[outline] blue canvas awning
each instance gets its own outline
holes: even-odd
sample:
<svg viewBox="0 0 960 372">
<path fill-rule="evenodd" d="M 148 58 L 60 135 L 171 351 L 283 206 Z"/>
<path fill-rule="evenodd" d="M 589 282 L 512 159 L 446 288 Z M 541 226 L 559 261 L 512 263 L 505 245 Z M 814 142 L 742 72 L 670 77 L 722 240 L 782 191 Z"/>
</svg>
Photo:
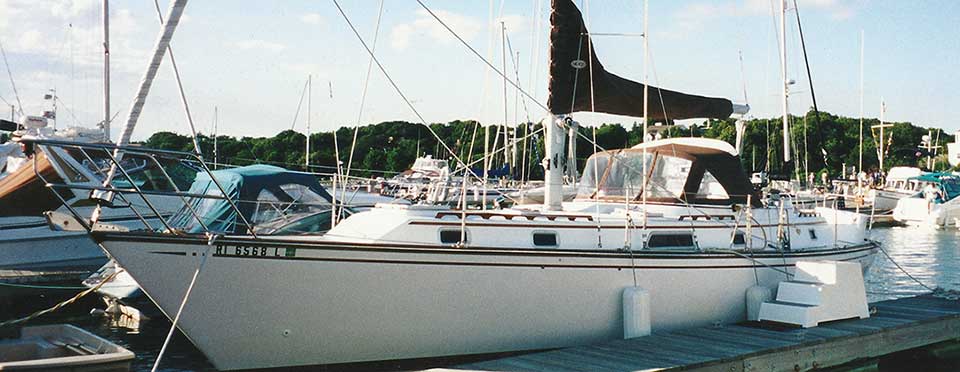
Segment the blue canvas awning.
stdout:
<svg viewBox="0 0 960 372">
<path fill-rule="evenodd" d="M 199 233 L 204 231 L 203 224 L 211 232 L 240 234 L 248 232 L 242 220 L 238 217 L 237 210 L 253 225 L 256 233 L 260 226 L 276 225 L 276 219 L 292 220 L 293 215 L 312 215 L 329 210 L 332 198 L 312 174 L 290 171 L 280 167 L 265 165 L 254 165 L 250 166 L 217 170 L 210 173 L 199 172 L 188 193 L 212 196 L 209 198 L 190 198 L 189 203 L 201 220 L 202 225 L 188 208 L 182 208 L 171 220 L 173 225 L 188 233 Z M 211 173 L 223 188 L 223 194 L 211 178 Z M 224 194 L 238 207 L 234 209 L 227 200 L 222 198 Z"/>
<path fill-rule="evenodd" d="M 926 173 L 916 177 L 909 178 L 909 180 L 915 180 L 923 182 L 927 182 L 939 185 L 945 194 L 945 200 L 951 200 L 960 195 L 960 177 L 951 173 L 941 172 L 934 172 L 930 173 Z"/>
</svg>

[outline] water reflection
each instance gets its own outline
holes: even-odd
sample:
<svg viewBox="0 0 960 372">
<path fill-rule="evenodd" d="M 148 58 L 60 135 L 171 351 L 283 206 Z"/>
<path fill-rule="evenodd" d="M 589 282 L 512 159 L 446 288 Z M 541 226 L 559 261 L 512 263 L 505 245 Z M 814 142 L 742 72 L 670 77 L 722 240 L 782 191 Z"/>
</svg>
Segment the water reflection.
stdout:
<svg viewBox="0 0 960 372">
<path fill-rule="evenodd" d="M 960 290 L 960 232 L 954 229 L 940 230 L 912 227 L 895 227 L 872 230 L 871 238 L 880 242 L 888 254 L 907 272 L 915 278 L 930 287 L 940 287 L 946 289 Z M 866 278 L 866 286 L 870 302 L 920 294 L 929 291 L 905 274 L 881 252 L 877 257 Z"/>
</svg>

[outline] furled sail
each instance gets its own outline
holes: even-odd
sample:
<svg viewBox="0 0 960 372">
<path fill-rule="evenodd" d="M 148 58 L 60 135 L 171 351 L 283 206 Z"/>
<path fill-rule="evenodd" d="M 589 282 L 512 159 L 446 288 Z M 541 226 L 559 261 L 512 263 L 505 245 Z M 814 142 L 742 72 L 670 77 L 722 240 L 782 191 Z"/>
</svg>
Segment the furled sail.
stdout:
<svg viewBox="0 0 960 372">
<path fill-rule="evenodd" d="M 552 114 L 564 114 L 582 111 L 590 111 L 639 117 L 643 116 L 644 85 L 618 76 L 605 70 L 597 58 L 580 12 L 571 0 L 552 0 L 550 69 L 548 106 Z M 728 118 L 734 110 L 731 100 L 686 94 L 650 86 L 649 119 Z M 591 88 L 593 91 L 593 105 L 591 105 Z M 593 84 L 591 84 L 591 67 Z"/>
</svg>

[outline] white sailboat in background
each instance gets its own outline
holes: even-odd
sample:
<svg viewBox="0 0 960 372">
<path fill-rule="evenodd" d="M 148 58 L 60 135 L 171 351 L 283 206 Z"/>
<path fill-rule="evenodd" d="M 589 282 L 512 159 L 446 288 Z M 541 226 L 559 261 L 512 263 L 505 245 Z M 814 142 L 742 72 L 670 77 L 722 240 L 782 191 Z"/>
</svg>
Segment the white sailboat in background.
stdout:
<svg viewBox="0 0 960 372">
<path fill-rule="evenodd" d="M 753 190 L 733 146 L 715 139 L 687 138 L 650 141 L 628 149 L 600 151 L 588 159 L 576 200 L 563 203 L 561 159 L 573 112 L 592 111 L 658 118 L 729 117 L 736 109 L 730 100 L 690 95 L 640 84 L 607 72 L 596 57 L 580 12 L 571 0 L 553 0 L 552 15 L 549 115 L 544 121 L 546 144 L 545 203 L 475 211 L 430 205 L 384 205 L 347 217 L 325 234 L 277 235 L 255 232 L 276 221 L 244 217 L 243 201 L 236 205 L 219 182 L 206 194 L 189 193 L 178 225 L 169 230 L 117 231 L 92 227 L 91 235 L 142 285 L 143 289 L 219 370 L 331 364 L 553 348 L 624 337 L 621 295 L 627 287 L 649 292 L 653 330 L 742 321 L 746 315 L 744 292 L 755 286 L 771 288 L 790 276 L 797 261 L 825 259 L 860 263 L 865 271 L 879 246 L 865 238 L 865 216 L 824 207 L 802 212 L 785 200 L 764 202 Z M 248 233 L 227 232 L 210 225 L 189 206 L 208 205 L 215 199 Z M 126 154 L 149 154 L 149 150 L 123 149 Z M 237 319 L 258 318 L 237 327 Z M 67 146 L 38 140 L 40 146 Z M 200 173 L 216 183 L 213 174 Z"/>
<path fill-rule="evenodd" d="M 18 123 L 6 123 L 5 128 L 14 129 L 9 147 L 14 147 L 5 158 L 5 176 L 0 179 L 0 252 L 0 269 L 55 271 L 69 271 L 78 273 L 77 281 L 105 263 L 107 259 L 100 247 L 90 239 L 79 224 L 70 222 L 71 218 L 62 218 L 68 211 L 60 204 L 67 203 L 85 215 L 89 215 L 97 208 L 86 200 L 89 195 L 87 190 L 61 190 L 54 195 L 44 185 L 48 182 L 72 182 L 90 188 L 100 185 L 111 163 L 107 158 L 92 159 L 62 148 L 41 148 L 26 144 L 23 140 L 42 140 L 86 143 L 90 144 L 109 142 L 110 135 L 109 28 L 108 2 L 104 1 L 102 11 L 103 30 L 104 106 L 103 121 L 95 128 L 71 127 L 59 130 L 49 127 L 48 119 L 56 119 L 56 111 L 45 112 L 43 116 L 22 115 Z M 153 216 L 143 217 L 126 208 L 114 208 L 104 207 L 101 220 L 119 228 L 132 229 L 148 227 L 160 221 Z M 117 206 L 132 203 L 144 206 L 153 202 L 160 214 L 169 216 L 179 205 L 166 204 L 167 196 L 151 196 L 148 200 L 139 198 L 135 201 L 117 200 Z M 142 172 L 147 159 L 126 159 L 126 166 L 133 175 L 146 182 Z M 53 230 L 49 224 L 50 219 L 59 220 L 63 229 Z M 56 102 L 57 98 L 54 92 L 44 98 Z M 149 183 L 144 183 L 140 187 L 149 188 Z"/>
</svg>

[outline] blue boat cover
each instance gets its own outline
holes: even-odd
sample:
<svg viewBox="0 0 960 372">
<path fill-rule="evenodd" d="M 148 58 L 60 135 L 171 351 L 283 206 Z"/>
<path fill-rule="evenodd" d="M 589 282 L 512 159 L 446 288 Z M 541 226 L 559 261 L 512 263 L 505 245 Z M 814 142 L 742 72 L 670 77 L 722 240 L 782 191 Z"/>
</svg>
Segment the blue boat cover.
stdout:
<svg viewBox="0 0 960 372">
<path fill-rule="evenodd" d="M 269 222 L 266 217 L 283 217 L 283 214 L 298 208 L 303 210 L 305 205 L 312 212 L 316 211 L 319 203 L 328 206 L 332 199 L 313 174 L 290 171 L 280 167 L 268 165 L 253 165 L 249 166 L 216 170 L 209 173 L 199 172 L 188 193 L 192 194 L 212 196 L 208 198 L 195 197 L 187 199 L 194 212 L 184 206 L 171 219 L 171 225 L 188 233 L 204 233 L 204 224 L 210 232 L 243 234 L 247 232 L 247 227 L 237 215 L 237 209 L 253 225 Z M 224 197 L 224 193 L 237 206 L 235 210 Z M 223 194 L 211 178 L 211 173 L 223 189 Z M 263 213 L 270 207 L 269 213 Z M 316 200 L 318 195 L 323 200 Z M 201 225 L 196 216 L 200 217 Z"/>
<path fill-rule="evenodd" d="M 926 173 L 916 177 L 911 177 L 910 180 L 917 180 L 923 182 L 928 182 L 939 185 L 946 197 L 945 200 L 951 200 L 960 195 L 960 176 L 951 173 L 943 172 L 934 172 L 930 173 Z"/>
</svg>

